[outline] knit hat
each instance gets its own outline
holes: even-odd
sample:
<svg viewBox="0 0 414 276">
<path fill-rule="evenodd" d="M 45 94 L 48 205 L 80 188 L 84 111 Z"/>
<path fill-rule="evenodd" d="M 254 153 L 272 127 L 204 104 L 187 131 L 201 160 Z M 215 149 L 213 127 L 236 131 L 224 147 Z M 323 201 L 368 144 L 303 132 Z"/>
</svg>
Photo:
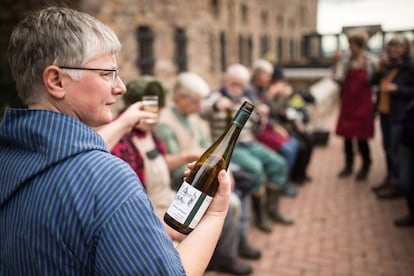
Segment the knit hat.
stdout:
<svg viewBox="0 0 414 276">
<path fill-rule="evenodd" d="M 166 103 L 166 98 L 167 90 L 159 80 L 152 76 L 143 76 L 131 81 L 126 85 L 127 92 L 123 96 L 123 100 L 126 107 L 138 101 L 142 100 L 143 96 L 154 95 L 158 96 L 159 100 L 159 107 L 164 107 Z"/>
</svg>

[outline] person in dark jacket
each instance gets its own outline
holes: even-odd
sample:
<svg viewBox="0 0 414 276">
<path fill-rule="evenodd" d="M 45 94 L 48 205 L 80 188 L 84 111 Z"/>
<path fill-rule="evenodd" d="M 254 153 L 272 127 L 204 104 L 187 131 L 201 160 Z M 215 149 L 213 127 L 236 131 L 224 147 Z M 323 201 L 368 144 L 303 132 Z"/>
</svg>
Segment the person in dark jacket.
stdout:
<svg viewBox="0 0 414 276">
<path fill-rule="evenodd" d="M 402 116 L 401 123 L 401 142 L 399 150 L 399 162 L 400 186 L 404 194 L 405 199 L 408 207 L 408 214 L 395 220 L 394 225 L 398 227 L 414 226 L 414 98 L 408 105 L 406 109 Z"/>
<path fill-rule="evenodd" d="M 379 85 L 379 92 L 377 106 L 378 114 L 379 112 L 384 152 L 385 152 L 387 173 L 383 182 L 372 188 L 376 193 L 378 198 L 385 199 L 400 197 L 402 195 L 398 185 L 399 175 L 398 170 L 399 164 L 399 152 L 402 114 L 405 108 L 414 96 L 414 66 L 410 59 L 410 53 L 409 42 L 403 35 L 395 35 L 387 44 L 386 53 L 382 56 L 375 73 L 372 78 L 371 83 Z"/>
</svg>

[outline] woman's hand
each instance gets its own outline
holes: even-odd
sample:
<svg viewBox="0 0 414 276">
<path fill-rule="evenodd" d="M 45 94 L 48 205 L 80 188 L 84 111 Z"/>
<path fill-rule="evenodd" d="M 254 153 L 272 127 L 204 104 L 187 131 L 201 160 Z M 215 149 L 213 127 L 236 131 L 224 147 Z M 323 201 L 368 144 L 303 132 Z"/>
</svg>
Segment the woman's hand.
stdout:
<svg viewBox="0 0 414 276">
<path fill-rule="evenodd" d="M 217 177 L 219 184 L 217 192 L 214 197 L 205 215 L 206 216 L 214 216 L 225 217 L 227 213 L 231 191 L 231 179 L 229 173 L 224 170 L 221 170 Z M 192 162 L 187 165 L 189 169 L 184 172 L 184 176 L 186 177 L 189 175 L 190 171 L 194 166 L 196 162 Z"/>
<path fill-rule="evenodd" d="M 143 119 L 155 119 L 157 118 L 157 114 L 143 110 L 143 103 L 141 102 L 136 102 L 128 107 L 116 120 L 118 120 L 122 123 L 124 124 L 126 129 L 130 130 L 137 125 L 140 124 Z"/>
</svg>

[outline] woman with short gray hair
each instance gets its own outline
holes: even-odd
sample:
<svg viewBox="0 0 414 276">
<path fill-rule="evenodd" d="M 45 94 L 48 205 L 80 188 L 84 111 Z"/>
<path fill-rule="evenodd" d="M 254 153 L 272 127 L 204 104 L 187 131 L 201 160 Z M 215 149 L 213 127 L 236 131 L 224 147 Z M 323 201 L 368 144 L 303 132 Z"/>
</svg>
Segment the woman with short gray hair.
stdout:
<svg viewBox="0 0 414 276">
<path fill-rule="evenodd" d="M 0 275 L 202 275 L 207 266 L 220 234 L 227 211 L 230 193 L 230 179 L 224 170 L 218 176 L 219 186 L 218 191 L 205 215 L 196 228 L 175 248 L 156 215 L 137 175 L 125 162 L 109 153 L 104 141 L 94 129 L 113 121 L 112 109 L 117 97 L 125 93 L 126 89 L 118 74 L 117 54 L 120 49 L 120 43 L 113 31 L 96 19 L 84 13 L 64 7 L 48 7 L 30 15 L 16 26 L 11 36 L 8 52 L 11 71 L 16 82 L 19 95 L 28 107 L 24 109 L 7 108 L 0 126 Z"/>
</svg>

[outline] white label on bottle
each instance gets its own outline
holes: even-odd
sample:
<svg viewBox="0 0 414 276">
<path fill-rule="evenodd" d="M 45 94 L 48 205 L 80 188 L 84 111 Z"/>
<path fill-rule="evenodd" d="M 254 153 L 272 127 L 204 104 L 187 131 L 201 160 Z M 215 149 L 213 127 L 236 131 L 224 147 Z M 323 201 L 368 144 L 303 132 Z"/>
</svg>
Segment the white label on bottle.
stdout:
<svg viewBox="0 0 414 276">
<path fill-rule="evenodd" d="M 213 197 L 207 195 L 203 193 L 199 190 L 195 188 L 188 183 L 184 181 L 177 193 L 172 203 L 169 207 L 167 211 L 168 214 L 177 221 L 193 229 L 194 229 L 206 211 Z"/>
</svg>

